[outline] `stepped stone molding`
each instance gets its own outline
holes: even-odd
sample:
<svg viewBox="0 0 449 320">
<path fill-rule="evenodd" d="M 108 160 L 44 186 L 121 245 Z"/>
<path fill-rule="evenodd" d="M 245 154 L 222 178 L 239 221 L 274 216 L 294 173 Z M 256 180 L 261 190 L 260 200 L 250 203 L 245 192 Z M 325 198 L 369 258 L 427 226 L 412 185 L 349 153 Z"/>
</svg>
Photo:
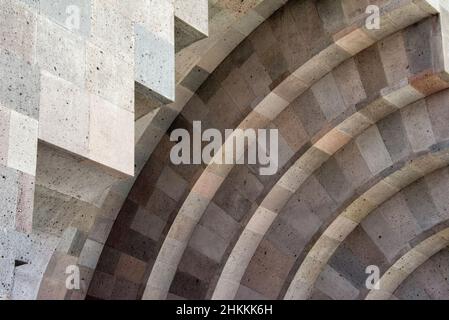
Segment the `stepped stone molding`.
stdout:
<svg viewBox="0 0 449 320">
<path fill-rule="evenodd" d="M 376 42 L 376 37 L 382 37 L 392 33 L 396 30 L 400 30 L 405 26 L 413 23 L 437 11 L 426 2 L 412 3 L 392 9 L 391 13 L 394 17 L 395 24 L 391 24 L 390 28 L 384 27 L 381 34 L 375 33 L 368 36 L 369 32 L 360 27 L 340 38 L 337 38 L 333 44 L 295 71 L 275 89 L 261 101 L 237 128 L 253 127 L 255 122 L 257 128 L 262 128 L 277 117 L 283 109 L 309 86 L 318 80 L 343 61 L 366 48 Z M 149 279 L 147 289 L 144 297 L 158 299 L 166 297 L 172 280 L 176 272 L 176 267 L 181 259 L 190 237 L 215 193 L 232 168 L 232 166 L 209 165 L 196 183 L 180 210 L 170 231 L 159 253 L 160 258 L 156 261 Z M 208 185 L 208 194 L 203 196 L 194 190 L 200 189 L 203 185 Z M 182 223 L 184 231 L 181 238 L 173 231 L 179 229 L 177 225 Z M 413 11 L 413 14 L 403 15 L 398 14 L 403 8 Z M 354 37 L 361 40 L 354 42 Z M 350 41 L 351 47 L 345 46 Z"/>
<path fill-rule="evenodd" d="M 217 285 L 213 298 L 220 299 L 234 298 L 240 285 L 240 281 L 251 259 L 264 236 L 282 209 L 293 195 L 316 169 L 320 168 L 330 157 L 373 124 L 381 120 L 393 112 L 436 92 L 448 87 L 446 80 L 441 80 L 440 85 L 422 90 L 423 86 L 419 85 L 414 79 L 419 79 L 426 83 L 432 83 L 434 78 L 447 79 L 446 72 L 442 70 L 432 74 L 411 76 L 410 79 L 401 79 L 393 86 L 382 90 L 379 97 L 364 107 L 358 106 L 359 111 L 349 116 L 321 138 L 309 149 L 296 162 L 279 180 L 254 214 L 243 232 L 228 260 Z M 273 199 L 279 199 L 276 204 L 276 211 L 274 212 L 266 207 L 273 207 Z"/>
<path fill-rule="evenodd" d="M 285 296 L 285 299 L 303 300 L 307 299 L 311 296 L 313 288 L 318 277 L 338 247 L 359 224 L 375 209 L 398 192 L 409 185 L 413 182 L 448 164 L 447 151 L 446 147 L 434 146 L 429 149 L 429 153 L 415 159 L 411 161 L 377 183 L 354 201 L 336 218 L 316 242 L 305 258 L 295 275 Z"/>
<path fill-rule="evenodd" d="M 446 299 L 449 292 L 446 235 L 449 224 L 449 151 L 449 122 L 448 27 L 449 4 L 438 0 L 134 0 L 0 0 L 0 69 L 5 76 L 0 85 L 0 201 L 0 299 L 244 299 Z M 279 137 L 278 173 L 268 177 L 260 173 L 261 165 L 226 165 L 220 164 L 174 165 L 169 154 L 176 142 L 169 138 L 175 129 L 186 129 L 191 134 L 194 121 L 201 121 L 202 130 L 214 128 L 221 132 L 238 129 L 278 129 Z M 368 292 L 366 266 L 378 265 L 384 286 L 381 291 Z M 380 9 L 380 30 L 368 29 L 366 7 L 374 2 Z M 79 267 L 82 288 L 75 290 L 66 288 L 67 268 Z M 228 153 L 224 143 L 214 161 Z"/>
</svg>

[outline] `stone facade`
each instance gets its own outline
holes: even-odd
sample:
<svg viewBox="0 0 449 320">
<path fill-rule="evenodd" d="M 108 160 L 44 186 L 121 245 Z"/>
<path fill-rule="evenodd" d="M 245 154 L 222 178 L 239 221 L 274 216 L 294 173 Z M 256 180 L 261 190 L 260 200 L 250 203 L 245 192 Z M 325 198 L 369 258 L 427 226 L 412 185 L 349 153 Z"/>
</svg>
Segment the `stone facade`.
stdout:
<svg viewBox="0 0 449 320">
<path fill-rule="evenodd" d="M 0 296 L 13 299 L 449 299 L 447 258 L 449 205 L 447 200 L 448 178 L 449 8 L 444 0 L 313 1 L 259 0 L 149 0 L 127 1 L 102 0 L 50 1 L 0 0 L 0 68 L 6 76 L 0 81 L 0 171 L 1 224 Z M 272 176 L 259 175 L 259 165 L 175 165 L 170 161 L 171 131 L 182 127 L 191 132 L 193 121 L 201 121 L 204 129 L 279 129 L 279 172 Z M 80 290 L 66 288 L 67 268 L 78 265 L 82 277 Z M 380 291 L 366 288 L 366 267 L 375 265 L 380 271 Z M 380 29 L 368 28 L 366 7 L 371 4 L 379 7 Z M 71 15 L 79 12 L 79 25 L 73 29 Z"/>
</svg>

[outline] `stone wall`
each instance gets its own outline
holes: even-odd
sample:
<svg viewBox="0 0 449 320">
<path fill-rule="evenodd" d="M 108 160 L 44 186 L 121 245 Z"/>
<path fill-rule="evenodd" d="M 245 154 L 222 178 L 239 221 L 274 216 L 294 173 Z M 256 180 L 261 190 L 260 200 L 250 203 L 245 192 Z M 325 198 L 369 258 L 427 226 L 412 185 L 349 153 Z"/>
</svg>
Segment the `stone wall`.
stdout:
<svg viewBox="0 0 449 320">
<path fill-rule="evenodd" d="M 135 86 L 153 104 L 174 101 L 175 94 L 175 4 L 172 0 L 142 1 L 79 0 L 71 1 L 29 1 L 1 0 L 0 5 L 1 24 L 0 67 L 3 76 L 1 84 L 2 164 L 3 180 L 1 186 L 1 196 L 8 205 L 1 208 L 3 236 L 9 243 L 0 249 L 11 257 L 2 261 L 8 274 L 2 277 L 2 296 L 35 297 L 45 266 L 67 224 L 78 212 L 73 208 L 66 210 L 74 203 L 85 207 L 91 205 L 90 211 L 93 216 L 96 207 L 101 208 L 101 198 L 114 182 L 135 175 Z M 207 1 L 201 1 L 202 10 L 195 16 L 187 14 L 179 18 L 185 30 L 196 35 L 184 41 L 187 45 L 207 36 Z M 21 239 L 27 235 L 39 242 L 33 251 L 43 250 L 40 258 L 21 257 L 26 246 Z M 32 268 L 28 275 L 13 281 L 14 259 L 22 259 L 20 274 L 27 274 L 23 269 Z M 28 281 L 33 281 L 33 288 L 25 290 L 20 289 Z M 39 243 L 43 234 L 50 238 L 48 245 Z M 36 195 L 37 209 L 33 212 L 33 199 Z M 193 4 L 184 2 L 186 9 Z"/>
<path fill-rule="evenodd" d="M 368 293 L 361 288 L 360 279 L 368 262 L 379 264 L 382 272 L 406 251 L 391 253 L 380 244 L 382 238 L 397 237 L 398 245 L 408 249 L 432 229 L 444 226 L 445 207 L 441 208 L 435 219 L 426 218 L 414 235 L 406 235 L 395 229 L 381 235 L 367 231 L 370 219 L 383 207 L 390 205 L 388 211 L 393 217 L 399 208 L 391 205 L 398 192 L 407 192 L 428 175 L 447 164 L 446 135 L 441 120 L 447 118 L 444 103 L 448 88 L 445 49 L 446 19 L 444 10 L 436 2 L 418 1 L 377 1 L 382 8 L 381 31 L 367 30 L 364 25 L 366 3 L 346 1 L 293 1 L 286 4 L 244 40 L 200 86 L 190 86 L 196 92 L 153 153 L 135 184 L 110 234 L 89 290 L 89 297 L 98 299 L 175 298 L 200 299 L 209 298 L 270 299 L 283 298 L 292 284 L 293 297 L 314 298 L 362 298 Z M 280 133 L 281 171 L 273 177 L 260 176 L 255 166 L 176 166 L 170 162 L 169 153 L 173 144 L 167 137 L 174 128 L 190 128 L 193 120 L 201 120 L 205 128 L 278 128 Z M 338 253 L 362 227 L 370 235 L 357 246 L 358 253 L 370 252 L 374 258 L 354 257 L 347 253 L 338 259 Z M 419 219 L 418 203 L 409 196 L 407 201 L 408 219 Z M 318 271 L 318 274 L 306 274 L 304 285 L 295 277 L 298 270 Z M 363 206 L 365 193 L 383 194 L 387 198 L 378 197 Z M 402 228 L 409 223 L 402 216 L 391 218 Z M 332 237 L 329 241 L 323 235 L 331 225 L 336 227 Z M 345 215 L 352 211 L 361 212 L 346 224 Z M 310 287 L 314 290 L 303 296 L 300 290 Z M 391 182 L 395 187 L 383 186 L 383 178 Z M 359 228 L 355 220 L 368 217 Z M 319 260 L 300 269 L 304 261 L 309 262 Z M 339 238 L 337 230 L 344 230 L 344 237 Z M 351 260 L 362 260 L 353 267 Z M 335 259 L 343 260 L 337 268 Z"/>
</svg>

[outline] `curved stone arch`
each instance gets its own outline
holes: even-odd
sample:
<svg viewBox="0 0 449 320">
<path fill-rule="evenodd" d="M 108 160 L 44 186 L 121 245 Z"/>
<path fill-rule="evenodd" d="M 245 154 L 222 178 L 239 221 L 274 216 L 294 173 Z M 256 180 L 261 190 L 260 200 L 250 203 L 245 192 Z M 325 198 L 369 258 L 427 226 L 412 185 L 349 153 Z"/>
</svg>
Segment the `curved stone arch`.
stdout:
<svg viewBox="0 0 449 320">
<path fill-rule="evenodd" d="M 412 2 L 400 8 L 395 8 L 390 12 L 395 18 L 395 22 L 399 25 L 392 25 L 382 29 L 382 34 L 370 34 L 373 38 L 368 37 L 369 32 L 360 27 L 347 33 L 336 38 L 335 43 L 310 60 L 287 78 L 263 100 L 238 127 L 243 129 L 249 127 L 254 128 L 253 124 L 257 124 L 256 128 L 262 127 L 277 116 L 282 110 L 308 86 L 327 73 L 348 57 L 357 53 L 376 42 L 376 40 L 392 33 L 399 27 L 403 27 L 419 20 L 424 17 L 437 12 L 425 2 Z M 229 165 L 224 166 L 211 164 L 206 169 L 196 183 L 179 212 L 160 251 L 149 278 L 144 298 L 162 298 L 166 297 L 169 287 L 188 242 L 199 220 L 219 187 L 233 167 Z M 401 104 L 401 97 L 393 94 L 388 98 Z M 413 14 L 407 15 L 399 14 L 409 10 L 415 10 Z M 182 224 L 183 234 L 175 234 L 180 230 Z M 207 184 L 207 194 L 204 194 L 204 188 Z M 342 57 L 342 47 L 344 52 Z"/>
<path fill-rule="evenodd" d="M 395 262 L 384 274 L 379 281 L 379 289 L 372 289 L 365 298 L 367 300 L 387 300 L 391 298 L 396 290 L 415 270 L 427 261 L 433 256 L 448 246 L 449 246 L 449 228 L 447 228 L 427 238 L 410 250 Z"/>
<path fill-rule="evenodd" d="M 252 257 L 263 238 L 278 215 L 291 197 L 312 174 L 316 170 L 334 154 L 373 124 L 379 121 L 394 111 L 402 108 L 426 96 L 443 89 L 446 85 L 424 93 L 419 92 L 409 83 L 407 78 L 399 82 L 399 84 L 382 90 L 381 97 L 369 103 L 354 114 L 350 116 L 323 136 L 297 160 L 272 188 L 253 215 L 241 234 L 231 253 L 221 274 L 212 299 L 229 299 L 234 298 L 240 285 L 240 281 Z M 373 110 L 377 110 L 375 116 Z"/>
<path fill-rule="evenodd" d="M 277 217 L 289 200 L 314 172 L 334 154 L 359 135 L 373 125 L 373 122 L 367 121 L 358 124 L 359 117 L 363 118 L 361 112 L 346 120 L 344 126 L 355 128 L 350 135 L 344 136 L 344 132 L 337 127 L 328 133 L 302 155 L 289 169 L 273 187 L 259 206 L 242 232 L 229 257 L 219 279 L 213 295 L 213 299 L 230 299 L 234 298 L 240 285 L 240 281 L 252 257 L 263 238 Z M 376 122 L 387 116 L 392 111 L 390 110 L 379 117 Z M 274 211 L 273 209 L 273 199 L 277 199 Z"/>
<path fill-rule="evenodd" d="M 338 300 L 364 299 L 373 285 L 373 279 L 378 279 L 401 256 L 429 236 L 449 227 L 449 216 L 447 212 L 447 205 L 446 192 L 449 179 L 449 167 L 447 166 L 431 173 L 420 179 L 403 189 L 374 210 L 345 240 L 334 253 L 317 280 L 310 299 L 328 298 Z M 418 284 L 413 276 L 405 289 L 405 294 L 416 289 L 418 293 L 424 293 L 421 287 L 424 283 Z M 449 288 L 445 283 L 438 286 L 442 279 L 433 282 L 432 274 L 428 274 L 428 280 L 446 293 Z M 284 290 L 288 285 L 291 277 L 286 277 L 284 283 Z M 298 264 L 303 259 L 297 259 Z M 422 275 L 417 273 L 418 278 Z M 303 257 L 308 253 L 304 252 Z M 292 271 L 297 271 L 294 267 Z M 429 289 L 434 287 L 429 285 Z"/>
<path fill-rule="evenodd" d="M 431 173 L 436 170 L 448 165 L 449 161 L 447 145 L 447 140 L 430 148 L 428 153 L 413 160 L 407 163 L 397 170 L 377 183 L 352 202 L 349 206 L 345 208 L 323 233 L 315 243 L 304 259 L 296 272 L 285 296 L 285 299 L 306 299 L 310 297 L 316 281 L 322 271 L 336 250 L 340 245 L 357 226 L 374 210 L 401 190 L 417 180 Z"/>
<path fill-rule="evenodd" d="M 164 105 L 155 101 L 135 101 L 145 110 L 142 114 L 136 115 L 135 164 L 135 176 L 124 179 L 106 177 L 91 171 L 87 172 L 97 177 L 103 183 L 90 196 L 95 196 L 96 200 L 92 203 L 85 202 L 86 207 L 74 217 L 70 225 L 75 221 L 87 216 L 92 217 L 92 212 L 96 213 L 85 237 L 89 240 L 79 249 L 84 257 L 73 257 L 67 251 L 70 244 L 78 236 L 75 228 L 68 227 L 52 246 L 46 257 L 47 261 L 40 264 L 39 277 L 43 280 L 35 287 L 37 298 L 64 299 L 84 299 L 102 250 L 119 212 L 139 174 L 152 153 L 175 118 L 183 109 L 194 94 L 194 88 L 189 88 L 187 78 L 198 73 L 198 69 L 204 70 L 204 78 L 200 81 L 205 82 L 207 76 L 215 70 L 227 55 L 235 49 L 243 39 L 255 29 L 288 0 L 262 0 L 250 7 L 224 9 L 215 20 L 211 21 L 211 37 L 191 45 L 176 53 L 176 69 L 182 71 L 176 75 L 176 97 L 175 102 Z M 74 265 L 79 264 L 83 278 L 81 290 L 72 295 L 67 295 L 64 281 L 60 281 L 61 274 L 64 274 L 66 265 Z M 155 113 L 149 111 L 155 108 L 157 109 Z M 65 175 L 70 176 L 70 172 Z"/>
<path fill-rule="evenodd" d="M 282 269 L 282 277 L 286 277 L 290 266 L 290 260 L 295 260 L 299 263 L 298 255 L 302 258 L 306 253 L 302 246 L 297 246 L 304 252 L 298 251 L 290 250 L 280 244 L 279 238 L 289 243 L 289 239 L 301 243 L 304 238 L 306 248 L 313 244 L 312 239 L 317 238 L 331 220 L 321 220 L 322 224 L 315 225 L 316 231 L 311 232 L 316 234 L 314 235 L 307 232 L 301 233 L 298 228 L 309 229 L 313 229 L 310 222 L 314 219 L 320 220 L 322 213 L 317 219 L 316 215 L 317 207 L 297 206 L 294 203 L 307 201 L 307 197 L 311 196 L 310 192 L 301 195 L 293 191 L 294 197 L 290 197 L 288 192 L 278 188 L 273 188 L 273 192 L 276 196 L 266 197 L 264 201 L 272 206 L 267 208 L 259 207 L 255 214 L 259 214 L 259 220 L 257 224 L 254 223 L 250 230 L 247 226 L 240 236 L 241 245 L 237 242 L 231 254 L 226 262 L 227 266 L 223 270 L 221 276 L 222 285 L 224 286 L 222 293 L 229 294 L 224 296 L 215 296 L 214 299 L 230 299 L 234 297 L 237 290 L 240 289 L 239 294 L 246 290 L 243 283 L 245 282 L 254 284 L 254 278 L 259 278 L 258 284 L 263 281 L 264 277 L 256 276 L 251 276 L 250 271 L 260 270 L 262 268 L 266 268 L 267 264 L 273 269 L 278 268 Z M 388 163 L 384 165 L 385 170 L 381 173 L 367 172 L 370 177 L 368 181 L 361 184 L 357 184 L 352 187 L 356 196 L 368 188 L 375 182 L 393 170 L 397 169 L 404 159 L 403 155 L 398 159 L 399 163 L 393 164 L 390 168 Z M 447 96 L 449 91 L 445 90 L 426 99 L 426 103 L 429 108 L 429 113 L 435 114 L 435 105 L 434 101 L 441 101 L 440 97 Z M 278 254 L 279 261 L 287 261 L 289 266 L 283 269 L 280 265 L 269 259 L 263 252 L 270 251 L 272 246 L 277 247 L 270 252 Z M 344 199 L 337 202 L 338 211 L 329 212 L 330 216 L 326 215 L 326 219 L 335 217 L 336 214 L 348 204 L 347 201 L 353 199 L 353 197 L 346 195 Z M 417 106 L 425 108 L 424 103 L 419 102 L 402 109 L 398 114 L 409 113 L 409 110 L 416 110 Z M 338 164 L 343 158 L 346 163 L 349 170 L 351 163 L 351 158 L 336 156 Z M 300 227 L 301 219 L 296 217 L 292 219 L 293 215 L 299 217 L 304 216 L 306 221 L 304 227 Z M 286 233 L 295 233 L 292 237 L 288 236 L 284 237 L 280 236 L 279 231 Z M 270 287 L 270 283 L 265 283 L 265 285 L 257 286 L 260 290 Z M 368 131 L 372 132 L 377 131 L 377 125 L 373 125 Z M 341 170 L 345 175 L 347 171 L 342 167 L 338 168 L 330 166 L 331 168 Z M 390 127 L 398 128 L 397 124 L 393 124 L 388 120 Z M 346 182 L 338 181 L 344 186 L 351 188 Z M 292 206 L 282 209 L 287 201 Z M 299 224 L 292 228 L 285 225 L 292 224 Z M 271 287 L 278 286 L 278 282 L 271 283 Z M 397 120 L 402 118 L 392 115 L 391 118 Z M 447 113 L 447 109 L 444 105 L 444 110 L 440 109 L 443 113 Z M 309 178 L 308 183 L 301 185 L 304 187 L 312 182 Z M 388 144 L 387 137 L 384 137 L 384 143 Z M 301 215 L 299 210 L 304 210 L 305 215 Z M 312 189 L 318 193 L 320 193 L 316 187 Z M 290 217 L 284 221 L 283 215 Z M 267 297 L 274 298 L 278 293 L 273 291 L 276 295 Z M 264 259 L 272 262 L 263 263 Z M 306 214 L 308 210 L 312 210 L 312 213 Z M 281 208 L 278 210 L 273 211 L 273 208 Z M 362 170 L 358 175 L 364 175 Z M 251 290 L 257 290 L 253 287 L 250 287 Z M 393 153 L 388 156 L 393 158 Z M 356 168 L 361 167 L 357 163 Z M 265 291 L 258 291 L 259 294 Z M 419 156 L 415 154 L 413 158 Z M 275 219 L 275 224 L 271 222 Z M 281 260 L 279 255 L 283 255 Z M 381 152 L 381 149 L 375 148 Z M 348 150 L 352 150 L 351 146 Z M 232 283 L 227 279 L 231 279 Z"/>
</svg>

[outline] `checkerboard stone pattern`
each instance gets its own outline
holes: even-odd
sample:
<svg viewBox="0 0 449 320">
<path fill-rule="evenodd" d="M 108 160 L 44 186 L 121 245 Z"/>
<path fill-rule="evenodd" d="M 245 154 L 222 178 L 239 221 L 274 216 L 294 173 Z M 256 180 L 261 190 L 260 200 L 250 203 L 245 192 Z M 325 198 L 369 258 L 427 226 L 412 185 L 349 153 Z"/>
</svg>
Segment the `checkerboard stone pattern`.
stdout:
<svg viewBox="0 0 449 320">
<path fill-rule="evenodd" d="M 244 299 L 283 298 L 297 270 L 321 235 L 341 212 L 365 212 L 371 215 L 340 244 L 337 240 L 327 238 L 317 243 L 318 259 L 340 247 L 326 264 L 312 293 L 312 298 L 364 298 L 361 267 L 374 261 L 384 270 L 429 232 L 444 225 L 444 206 L 436 212 L 435 199 L 428 198 L 422 207 L 410 192 L 426 179 L 440 173 L 447 160 L 446 135 L 442 124 L 446 118 L 443 108 L 448 86 L 444 55 L 445 15 L 426 1 L 382 1 L 384 15 L 380 32 L 364 29 L 364 2 L 336 1 L 291 1 L 266 20 L 231 53 L 210 76 L 204 68 L 194 68 L 183 84 L 195 93 L 153 153 L 133 187 L 107 241 L 88 293 L 89 298 L 98 299 L 180 298 L 197 299 L 220 297 Z M 177 128 L 189 128 L 194 120 L 201 120 L 205 128 L 277 128 L 280 132 L 280 172 L 274 177 L 260 176 L 255 166 L 175 166 L 169 162 L 169 152 L 173 144 L 168 138 L 170 131 Z M 398 228 L 379 236 L 365 226 L 381 211 L 391 219 Z M 379 201 L 377 209 L 362 200 L 365 191 Z M 397 232 L 399 250 L 389 240 Z M 340 254 L 349 242 L 359 244 Z M 392 246 L 382 247 L 379 242 L 384 240 Z"/>
<path fill-rule="evenodd" d="M 4 259 L 0 260 L 1 296 L 9 298 L 72 299 L 345 299 L 422 297 L 436 299 L 447 298 L 447 269 L 444 263 L 448 223 L 447 197 L 449 152 L 448 109 L 448 7 L 443 0 L 376 0 L 381 10 L 380 30 L 365 27 L 367 1 L 285 0 L 133 1 L 102 0 L 80 1 L 4 1 L 0 66 L 7 75 L 0 89 L 0 138 L 6 147 L 0 151 L 5 211 L 0 220 L 7 228 L 0 235 Z M 279 172 L 272 176 L 261 176 L 257 165 L 174 165 L 170 160 L 170 133 L 177 128 L 191 129 L 193 121 L 201 120 L 203 128 L 270 128 L 279 130 Z M 385 287 L 376 296 L 365 287 L 366 265 L 378 265 Z M 67 266 L 79 266 L 81 290 L 66 290 Z M 64 18 L 68 4 L 82 12 L 78 29 L 68 28 Z M 210 38 L 199 41 L 207 32 L 207 6 L 209 10 Z"/>
</svg>

